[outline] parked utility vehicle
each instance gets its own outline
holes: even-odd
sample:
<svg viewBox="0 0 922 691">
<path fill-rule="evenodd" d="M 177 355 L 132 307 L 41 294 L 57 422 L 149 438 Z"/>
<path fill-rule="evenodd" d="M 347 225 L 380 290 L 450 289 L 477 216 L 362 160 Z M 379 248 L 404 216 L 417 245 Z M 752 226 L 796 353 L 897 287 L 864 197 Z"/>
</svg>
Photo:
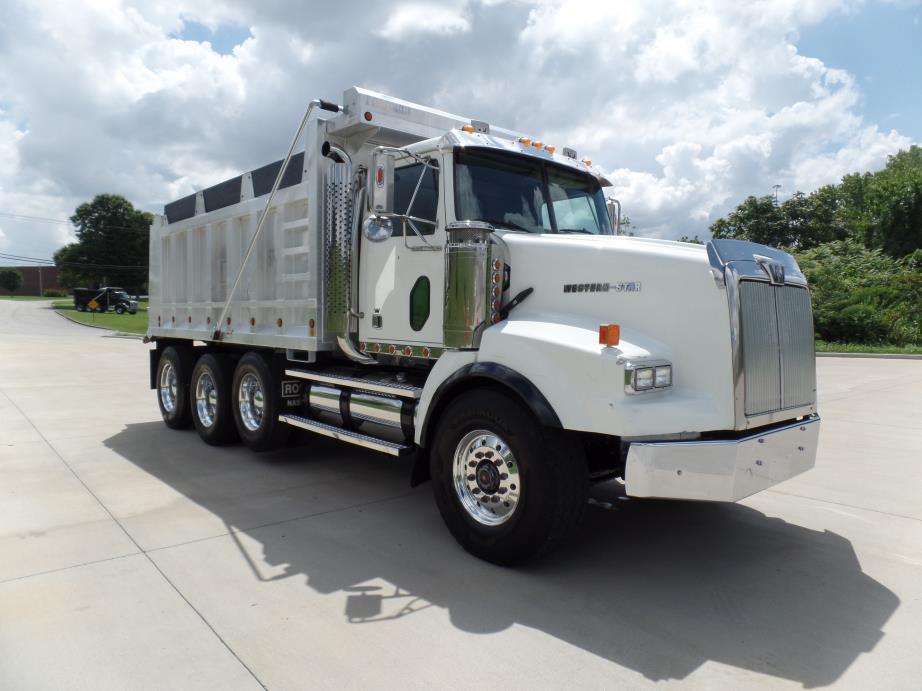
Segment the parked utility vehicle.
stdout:
<svg viewBox="0 0 922 691">
<path fill-rule="evenodd" d="M 105 312 L 112 308 L 119 315 L 128 312 L 134 315 L 138 309 L 138 302 L 131 299 L 127 292 L 122 288 L 116 287 L 103 287 L 99 288 L 77 288 L 73 289 L 74 304 L 77 311 L 83 312 L 88 311 Z"/>
<path fill-rule="evenodd" d="M 515 563 L 559 543 L 582 515 L 591 479 L 621 478 L 628 496 L 735 501 L 812 467 L 818 438 L 812 317 L 807 283 L 791 255 L 759 244 L 720 240 L 704 246 L 617 235 L 602 191 L 608 183 L 587 158 L 522 134 L 354 87 L 345 92 L 342 105 L 312 101 L 285 158 L 168 204 L 152 225 L 150 240 L 150 378 L 167 426 L 194 425 L 205 442 L 218 445 L 238 439 L 256 451 L 277 448 L 294 427 L 394 456 L 414 453 L 413 484 L 431 478 L 436 500 L 449 530 L 468 551 L 496 563 Z"/>
</svg>

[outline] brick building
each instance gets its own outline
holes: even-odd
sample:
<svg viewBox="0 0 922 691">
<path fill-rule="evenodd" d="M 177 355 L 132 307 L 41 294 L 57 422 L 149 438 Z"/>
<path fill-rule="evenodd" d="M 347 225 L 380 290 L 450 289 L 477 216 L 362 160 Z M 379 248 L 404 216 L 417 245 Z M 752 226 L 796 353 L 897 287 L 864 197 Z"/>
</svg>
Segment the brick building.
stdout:
<svg viewBox="0 0 922 691">
<path fill-rule="evenodd" d="M 58 283 L 58 267 L 50 266 L 15 266 L 11 267 L 4 266 L 0 268 L 12 268 L 17 270 L 23 275 L 23 285 L 14 295 L 24 295 L 37 296 L 50 289 L 63 290 Z M 11 293 L 0 286 L 0 295 L 8 295 Z"/>
</svg>

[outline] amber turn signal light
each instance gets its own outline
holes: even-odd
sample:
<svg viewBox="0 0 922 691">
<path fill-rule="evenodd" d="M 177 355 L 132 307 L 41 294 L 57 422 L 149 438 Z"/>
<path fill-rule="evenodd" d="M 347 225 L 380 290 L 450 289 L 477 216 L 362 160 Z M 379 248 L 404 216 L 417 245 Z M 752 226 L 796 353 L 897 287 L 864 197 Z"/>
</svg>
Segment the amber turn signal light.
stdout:
<svg viewBox="0 0 922 691">
<path fill-rule="evenodd" d="M 606 346 L 617 346 L 620 341 L 620 325 L 616 324 L 599 325 L 599 344 Z"/>
</svg>

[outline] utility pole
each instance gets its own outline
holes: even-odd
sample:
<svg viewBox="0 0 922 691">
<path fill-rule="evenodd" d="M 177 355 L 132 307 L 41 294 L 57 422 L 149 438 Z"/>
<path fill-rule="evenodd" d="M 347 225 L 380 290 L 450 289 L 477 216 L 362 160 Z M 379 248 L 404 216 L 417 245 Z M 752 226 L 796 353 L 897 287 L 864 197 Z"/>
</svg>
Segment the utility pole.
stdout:
<svg viewBox="0 0 922 691">
<path fill-rule="evenodd" d="M 774 204 L 777 206 L 779 202 L 778 193 L 779 190 L 782 186 L 779 184 L 775 184 L 774 186 L 773 184 L 774 196 Z"/>
</svg>

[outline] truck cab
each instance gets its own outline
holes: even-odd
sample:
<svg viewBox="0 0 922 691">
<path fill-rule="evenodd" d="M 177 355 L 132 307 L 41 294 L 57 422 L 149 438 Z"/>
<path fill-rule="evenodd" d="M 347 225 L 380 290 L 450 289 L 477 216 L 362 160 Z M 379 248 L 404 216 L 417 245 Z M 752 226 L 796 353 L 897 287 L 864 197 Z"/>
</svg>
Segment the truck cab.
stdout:
<svg viewBox="0 0 922 691">
<path fill-rule="evenodd" d="M 354 87 L 344 93 L 343 106 L 315 101 L 327 117 L 305 117 L 287 158 L 167 205 L 151 232 L 151 382 L 168 426 L 195 425 L 205 442 L 219 444 L 239 439 L 256 450 L 276 448 L 295 427 L 391 455 L 414 455 L 413 483 L 430 479 L 440 511 L 452 535 L 474 555 L 499 563 L 514 563 L 552 548 L 579 522 L 589 481 L 617 478 L 628 496 L 733 502 L 813 467 L 818 436 L 812 320 L 807 283 L 791 255 L 760 244 L 721 240 L 699 245 L 618 235 L 603 190 L 609 183 L 588 158 L 522 134 Z M 303 152 L 293 153 L 303 134 Z"/>
</svg>

